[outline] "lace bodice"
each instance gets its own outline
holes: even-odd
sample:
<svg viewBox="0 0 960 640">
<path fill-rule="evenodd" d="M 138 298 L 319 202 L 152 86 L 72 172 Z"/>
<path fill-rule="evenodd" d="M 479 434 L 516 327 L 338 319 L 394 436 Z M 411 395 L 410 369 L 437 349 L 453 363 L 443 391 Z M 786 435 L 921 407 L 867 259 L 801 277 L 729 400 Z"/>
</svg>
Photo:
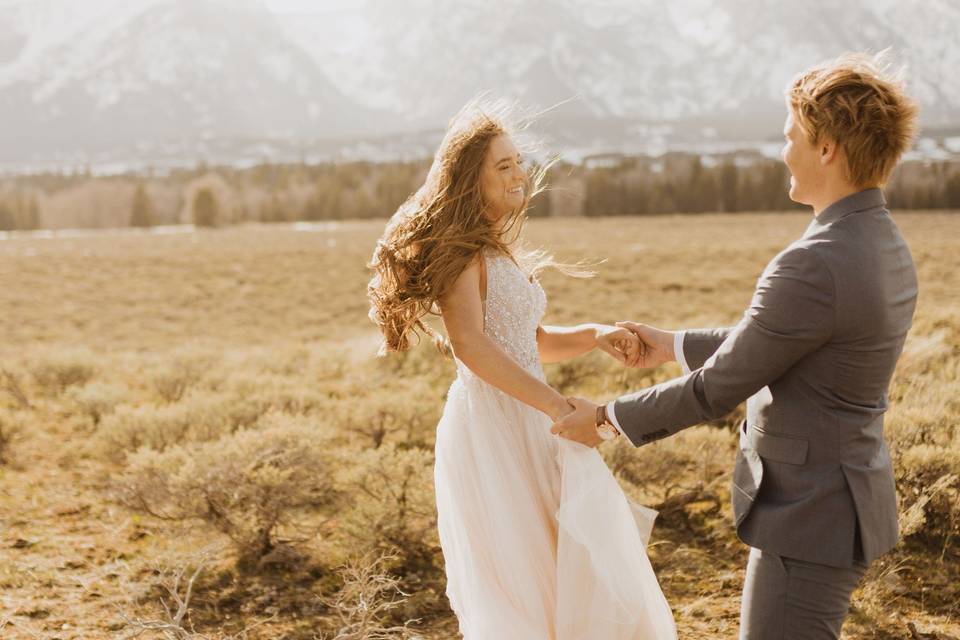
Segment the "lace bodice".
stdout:
<svg viewBox="0 0 960 640">
<path fill-rule="evenodd" d="M 536 280 L 531 280 L 510 257 L 498 253 L 484 252 L 486 270 L 486 298 L 484 310 L 484 332 L 526 370 L 541 378 L 543 374 L 536 339 L 536 331 L 545 312 L 547 303 L 544 291 Z M 463 363 L 457 360 L 458 374 L 465 379 L 476 377 Z"/>
</svg>

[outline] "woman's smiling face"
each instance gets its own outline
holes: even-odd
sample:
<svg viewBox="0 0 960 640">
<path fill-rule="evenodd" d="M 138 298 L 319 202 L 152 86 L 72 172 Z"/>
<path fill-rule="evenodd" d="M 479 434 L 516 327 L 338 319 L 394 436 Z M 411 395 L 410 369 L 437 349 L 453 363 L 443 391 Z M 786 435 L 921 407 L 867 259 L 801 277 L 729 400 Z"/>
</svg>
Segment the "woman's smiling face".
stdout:
<svg viewBox="0 0 960 640">
<path fill-rule="evenodd" d="M 506 133 L 492 138 L 483 162 L 481 173 L 481 190 L 486 207 L 485 214 L 493 221 L 501 220 L 510 213 L 519 209 L 524 205 L 527 175 L 522 165 L 522 157 L 510 137 Z"/>
</svg>

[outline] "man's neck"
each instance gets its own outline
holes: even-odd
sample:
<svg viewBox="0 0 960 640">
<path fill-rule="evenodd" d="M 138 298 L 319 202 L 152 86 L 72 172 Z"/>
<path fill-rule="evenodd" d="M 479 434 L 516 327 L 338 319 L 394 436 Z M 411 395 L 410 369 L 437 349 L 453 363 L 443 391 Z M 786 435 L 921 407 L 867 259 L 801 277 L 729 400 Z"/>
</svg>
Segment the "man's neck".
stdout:
<svg viewBox="0 0 960 640">
<path fill-rule="evenodd" d="M 875 188 L 875 185 L 861 186 L 857 186 L 847 183 L 840 183 L 831 188 L 825 189 L 815 203 L 811 203 L 814 210 L 812 215 L 817 216 L 823 211 L 833 204 L 849 196 L 871 188 Z"/>
</svg>

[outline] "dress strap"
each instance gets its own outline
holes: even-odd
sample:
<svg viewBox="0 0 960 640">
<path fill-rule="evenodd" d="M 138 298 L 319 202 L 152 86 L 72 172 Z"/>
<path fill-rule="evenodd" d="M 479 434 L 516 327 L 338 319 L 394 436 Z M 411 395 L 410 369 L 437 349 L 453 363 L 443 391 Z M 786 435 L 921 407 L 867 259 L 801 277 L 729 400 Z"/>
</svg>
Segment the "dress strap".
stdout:
<svg viewBox="0 0 960 640">
<path fill-rule="evenodd" d="M 487 274 L 486 257 L 485 253 L 482 249 L 480 252 L 480 273 L 479 290 L 481 302 L 484 306 L 487 298 Z"/>
<path fill-rule="evenodd" d="M 486 331 L 486 310 L 488 287 L 488 283 L 486 257 L 486 251 L 482 247 L 479 253 L 480 259 L 480 267 L 479 290 L 481 305 L 482 318 L 481 319 L 482 331 Z"/>
</svg>

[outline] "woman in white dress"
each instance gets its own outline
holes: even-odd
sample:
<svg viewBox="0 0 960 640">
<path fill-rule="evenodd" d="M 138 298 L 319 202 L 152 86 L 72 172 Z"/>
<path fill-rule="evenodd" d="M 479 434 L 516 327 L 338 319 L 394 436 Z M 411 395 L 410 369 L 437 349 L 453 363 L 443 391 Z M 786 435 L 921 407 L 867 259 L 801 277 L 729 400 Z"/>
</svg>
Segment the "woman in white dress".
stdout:
<svg viewBox="0 0 960 640">
<path fill-rule="evenodd" d="M 645 541 L 653 522 L 649 511 L 631 505 L 596 450 L 550 435 L 551 422 L 571 409 L 563 395 L 546 384 L 541 363 L 565 360 L 598 347 L 625 363 L 637 360 L 640 343 L 630 332 L 610 326 L 590 324 L 564 328 L 540 326 L 547 298 L 533 274 L 553 261 L 542 254 L 520 253 L 514 246 L 530 199 L 542 182 L 543 172 L 528 173 L 500 114 L 471 102 L 452 121 L 423 186 L 392 216 L 372 258 L 371 317 L 385 334 L 384 351 L 407 349 L 418 330 L 431 335 L 441 347 L 451 347 L 458 371 L 437 430 L 435 474 L 439 533 L 446 566 L 447 594 L 465 640 L 655 640 L 676 638 L 673 617 L 646 556 Z M 450 342 L 422 323 L 422 318 L 438 308 Z"/>
</svg>

